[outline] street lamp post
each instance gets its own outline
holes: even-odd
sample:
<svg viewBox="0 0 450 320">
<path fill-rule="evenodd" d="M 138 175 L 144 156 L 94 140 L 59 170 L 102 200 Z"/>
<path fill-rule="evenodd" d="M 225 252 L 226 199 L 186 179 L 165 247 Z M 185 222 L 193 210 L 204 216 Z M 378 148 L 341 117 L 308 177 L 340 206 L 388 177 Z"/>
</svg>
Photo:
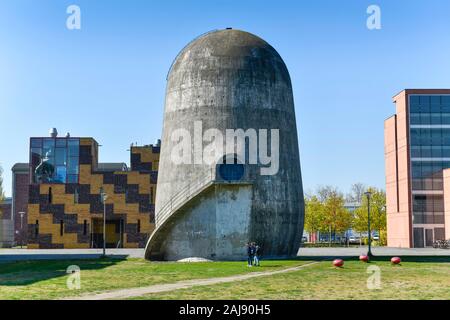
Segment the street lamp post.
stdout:
<svg viewBox="0 0 450 320">
<path fill-rule="evenodd" d="M 103 204 L 103 255 L 105 258 L 106 254 L 106 203 L 107 195 L 103 190 L 103 188 L 101 188 L 101 197 Z"/>
<path fill-rule="evenodd" d="M 25 212 L 19 212 L 21 220 L 20 227 L 20 246 L 22 250 L 23 247 L 23 218 L 25 214 Z"/>
<path fill-rule="evenodd" d="M 369 191 L 368 190 L 365 194 L 367 198 L 368 212 L 368 251 L 367 256 L 371 257 L 373 256 L 371 250 L 371 227 L 370 208 L 370 202 L 371 192 Z"/>
</svg>

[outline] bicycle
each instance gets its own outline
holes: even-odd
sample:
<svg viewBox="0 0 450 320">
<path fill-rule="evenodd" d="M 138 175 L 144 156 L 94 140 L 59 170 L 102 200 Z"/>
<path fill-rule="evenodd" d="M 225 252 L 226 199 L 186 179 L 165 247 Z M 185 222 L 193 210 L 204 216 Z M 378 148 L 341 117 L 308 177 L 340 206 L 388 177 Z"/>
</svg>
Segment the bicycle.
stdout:
<svg viewBox="0 0 450 320">
<path fill-rule="evenodd" d="M 433 248 L 438 249 L 438 248 L 441 249 L 448 249 L 450 246 L 450 239 L 449 241 L 443 240 L 438 240 L 433 243 Z"/>
</svg>

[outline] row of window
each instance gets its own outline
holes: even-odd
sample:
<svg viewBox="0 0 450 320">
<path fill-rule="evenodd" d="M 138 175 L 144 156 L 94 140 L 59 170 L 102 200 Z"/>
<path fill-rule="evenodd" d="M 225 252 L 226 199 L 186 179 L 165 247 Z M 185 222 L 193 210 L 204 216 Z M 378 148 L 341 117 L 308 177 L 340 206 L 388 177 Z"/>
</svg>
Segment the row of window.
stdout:
<svg viewBox="0 0 450 320">
<path fill-rule="evenodd" d="M 53 198 L 52 189 L 53 188 L 49 187 L 48 194 L 48 203 L 51 204 L 53 203 Z M 74 204 L 78 204 L 79 202 L 79 195 L 78 188 L 76 188 L 74 192 Z M 150 205 L 153 201 L 153 188 L 150 188 Z M 100 202 L 103 202 L 102 195 L 101 196 L 102 191 L 99 195 L 100 199 Z M 125 187 L 125 194 L 127 197 L 128 191 Z"/>
<path fill-rule="evenodd" d="M 444 210 L 444 200 L 442 195 L 414 195 L 413 198 L 413 211 L 416 212 L 439 212 L 443 214 Z"/>
<path fill-rule="evenodd" d="M 450 158 L 450 146 L 411 146 L 411 157 L 414 158 Z"/>
<path fill-rule="evenodd" d="M 432 178 L 443 179 L 443 170 L 450 167 L 450 162 L 446 161 L 412 161 L 411 163 L 412 179 L 421 179 Z"/>
<path fill-rule="evenodd" d="M 444 213 L 438 213 L 434 212 L 430 213 L 426 212 L 414 212 L 413 217 L 413 223 L 416 224 L 444 224 L 445 219 L 444 217 Z"/>
<path fill-rule="evenodd" d="M 433 95 L 429 96 L 425 95 L 410 95 L 410 113 L 417 112 L 421 112 L 419 111 L 426 112 L 439 112 L 439 110 L 449 110 L 446 112 L 450 112 L 450 96 L 448 95 Z"/>
<path fill-rule="evenodd" d="M 87 235 L 88 229 L 88 224 L 87 220 L 84 220 L 83 225 L 83 235 Z M 35 223 L 35 237 L 38 237 L 39 233 L 39 220 L 36 220 Z M 64 221 L 62 220 L 60 220 L 60 236 L 63 236 L 64 234 Z M 141 231 L 141 220 L 137 220 L 137 233 L 140 233 Z"/>
<path fill-rule="evenodd" d="M 444 224 L 444 200 L 443 195 L 413 195 L 413 224 Z"/>
<path fill-rule="evenodd" d="M 442 190 L 443 188 L 443 179 L 434 178 L 436 179 L 430 178 L 432 179 L 412 179 L 412 190 L 417 190 L 424 191 L 422 190 L 429 191 L 435 191 Z"/>
<path fill-rule="evenodd" d="M 410 124 L 413 125 L 450 125 L 450 113 L 446 112 L 447 113 L 429 113 L 426 112 L 422 113 L 411 113 L 410 116 Z"/>
<path fill-rule="evenodd" d="M 411 146 L 450 146 L 450 128 L 434 128 L 430 129 L 418 128 L 411 128 L 410 132 L 411 136 Z"/>
</svg>

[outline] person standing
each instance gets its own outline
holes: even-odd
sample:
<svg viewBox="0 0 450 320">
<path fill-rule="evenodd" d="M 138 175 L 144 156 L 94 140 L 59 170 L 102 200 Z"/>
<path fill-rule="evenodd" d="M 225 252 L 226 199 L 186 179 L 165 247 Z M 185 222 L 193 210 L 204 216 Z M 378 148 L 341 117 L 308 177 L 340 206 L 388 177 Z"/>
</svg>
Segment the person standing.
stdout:
<svg viewBox="0 0 450 320">
<path fill-rule="evenodd" d="M 254 247 L 254 265 L 256 266 L 260 266 L 260 260 L 261 248 L 257 243 Z"/>
<path fill-rule="evenodd" d="M 248 267 L 252 267 L 254 256 L 254 248 L 252 244 L 253 243 L 248 243 L 247 246 L 248 263 Z"/>
</svg>

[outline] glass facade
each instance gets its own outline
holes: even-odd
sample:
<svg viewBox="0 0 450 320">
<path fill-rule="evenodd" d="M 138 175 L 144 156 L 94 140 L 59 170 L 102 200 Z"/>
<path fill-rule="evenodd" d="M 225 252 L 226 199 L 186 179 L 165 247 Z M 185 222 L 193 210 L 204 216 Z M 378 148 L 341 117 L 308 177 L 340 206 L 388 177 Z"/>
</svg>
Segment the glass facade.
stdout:
<svg viewBox="0 0 450 320">
<path fill-rule="evenodd" d="M 78 138 L 31 138 L 30 145 L 31 182 L 34 184 L 49 183 L 78 183 L 79 169 L 79 155 L 80 143 Z"/>
<path fill-rule="evenodd" d="M 411 169 L 414 240 L 415 247 L 429 246 L 434 241 L 441 237 L 444 220 L 443 177 L 443 169 L 450 168 L 450 95 L 409 95 L 409 102 L 410 146 Z"/>
</svg>

